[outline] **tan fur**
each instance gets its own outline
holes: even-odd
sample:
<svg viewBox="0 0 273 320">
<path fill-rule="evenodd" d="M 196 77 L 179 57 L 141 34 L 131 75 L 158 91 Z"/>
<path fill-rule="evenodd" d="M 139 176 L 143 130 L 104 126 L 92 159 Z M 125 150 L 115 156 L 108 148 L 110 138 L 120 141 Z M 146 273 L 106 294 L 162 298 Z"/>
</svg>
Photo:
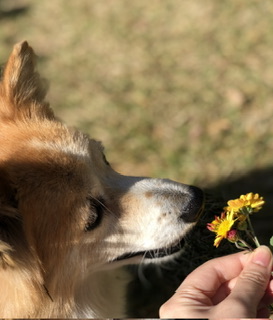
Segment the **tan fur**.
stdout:
<svg viewBox="0 0 273 320">
<path fill-rule="evenodd" d="M 0 318 L 112 317 L 124 317 L 124 297 L 116 288 L 117 279 L 124 278 L 120 276 L 115 278 L 115 285 L 109 280 L 107 270 L 123 264 L 136 263 L 144 259 L 146 252 L 172 246 L 180 240 L 196 221 L 196 216 L 203 203 L 189 187 L 167 180 L 130 177 L 123 176 L 115 172 L 105 161 L 101 144 L 78 131 L 67 127 L 56 119 L 49 105 L 45 100 L 47 85 L 35 70 L 35 54 L 26 41 L 15 46 L 6 64 L 0 85 L 0 279 L 1 286 L 0 307 Z M 112 293 L 117 297 L 108 298 L 108 293 Z M 192 204 L 198 200 L 197 206 Z"/>
</svg>

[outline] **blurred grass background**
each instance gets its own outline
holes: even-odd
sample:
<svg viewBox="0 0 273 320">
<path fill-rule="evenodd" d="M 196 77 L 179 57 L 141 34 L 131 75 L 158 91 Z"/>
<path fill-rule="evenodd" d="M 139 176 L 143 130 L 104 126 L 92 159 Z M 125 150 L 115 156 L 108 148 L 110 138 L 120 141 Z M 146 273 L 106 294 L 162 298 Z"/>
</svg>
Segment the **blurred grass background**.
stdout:
<svg viewBox="0 0 273 320">
<path fill-rule="evenodd" d="M 272 232 L 273 192 L 273 168 L 272 164 L 273 132 L 273 2 L 269 0 L 163 0 L 138 1 L 120 0 L 43 1 L 25 0 L 0 0 L 0 64 L 5 62 L 14 44 L 22 40 L 28 40 L 39 57 L 39 70 L 51 83 L 48 98 L 57 115 L 71 126 L 76 126 L 104 143 L 108 159 L 116 170 L 124 174 L 168 178 L 207 189 L 214 194 L 219 193 L 225 201 L 247 192 L 259 192 L 265 197 L 267 214 L 257 216 L 258 234 L 268 239 Z"/>
<path fill-rule="evenodd" d="M 79 127 L 104 143 L 109 160 L 118 171 L 127 174 L 158 176 L 206 187 L 227 178 L 271 165 L 273 142 L 273 127 L 272 123 L 273 107 L 273 2 L 269 0 L 198 0 L 184 1 L 178 0 L 150 1 L 106 0 L 98 1 L 92 0 L 68 1 L 0 0 L 0 61 L 5 61 L 14 43 L 26 39 L 34 48 L 39 57 L 40 71 L 51 81 L 49 99 L 57 115 L 70 125 Z"/>
<path fill-rule="evenodd" d="M 76 126 L 104 143 L 108 159 L 116 170 L 124 174 L 169 178 L 185 183 L 197 185 L 206 189 L 213 195 L 219 194 L 226 201 L 247 192 L 260 192 L 266 199 L 266 214 L 254 217 L 258 235 L 266 243 L 272 234 L 273 192 L 273 168 L 272 164 L 273 132 L 273 2 L 269 0 L 148 0 L 92 0 L 70 1 L 0 0 L 0 63 L 4 63 L 15 42 L 28 39 L 39 57 L 39 70 L 50 82 L 49 100 L 57 115 L 71 126 Z M 209 253 L 202 227 L 200 241 L 204 241 L 204 248 L 198 242 L 191 251 L 188 270 L 192 268 L 196 257 L 202 261 L 217 255 L 216 251 Z"/>
</svg>

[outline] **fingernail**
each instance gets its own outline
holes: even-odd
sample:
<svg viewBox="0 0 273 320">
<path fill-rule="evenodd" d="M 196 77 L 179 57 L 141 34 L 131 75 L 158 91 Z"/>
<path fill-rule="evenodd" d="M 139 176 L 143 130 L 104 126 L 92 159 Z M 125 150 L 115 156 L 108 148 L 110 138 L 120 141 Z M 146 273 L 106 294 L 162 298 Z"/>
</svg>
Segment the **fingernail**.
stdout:
<svg viewBox="0 0 273 320">
<path fill-rule="evenodd" d="M 272 256 L 271 252 L 269 248 L 265 246 L 259 246 L 253 253 L 253 257 L 252 255 L 251 261 L 256 264 L 260 265 L 264 267 L 268 267 L 270 263 L 271 265 L 272 263 Z"/>
</svg>

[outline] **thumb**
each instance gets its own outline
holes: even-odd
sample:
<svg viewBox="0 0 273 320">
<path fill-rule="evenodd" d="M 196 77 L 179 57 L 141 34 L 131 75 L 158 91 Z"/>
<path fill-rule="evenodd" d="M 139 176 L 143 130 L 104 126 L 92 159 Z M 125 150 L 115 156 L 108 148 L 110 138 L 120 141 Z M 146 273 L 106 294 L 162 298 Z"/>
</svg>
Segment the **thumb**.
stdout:
<svg viewBox="0 0 273 320">
<path fill-rule="evenodd" d="M 243 309 L 247 307 L 249 311 L 253 310 L 253 315 L 256 316 L 257 308 L 260 302 L 264 295 L 270 279 L 273 261 L 271 252 L 269 248 L 265 246 L 261 246 L 252 252 L 237 280 L 235 285 L 230 294 L 228 298 L 233 300 L 240 304 Z"/>
</svg>

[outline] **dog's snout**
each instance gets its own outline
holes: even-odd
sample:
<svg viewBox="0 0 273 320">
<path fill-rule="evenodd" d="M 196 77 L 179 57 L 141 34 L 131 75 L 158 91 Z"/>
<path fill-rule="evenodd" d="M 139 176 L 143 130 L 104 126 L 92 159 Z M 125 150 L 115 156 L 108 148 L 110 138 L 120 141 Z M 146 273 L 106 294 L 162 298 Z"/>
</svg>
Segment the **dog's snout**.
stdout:
<svg viewBox="0 0 273 320">
<path fill-rule="evenodd" d="M 181 218 L 186 222 L 195 222 L 198 218 L 199 214 L 201 213 L 204 201 L 204 195 L 202 190 L 197 187 L 193 186 L 189 186 L 187 191 L 187 195 L 188 199 L 182 211 Z"/>
</svg>

